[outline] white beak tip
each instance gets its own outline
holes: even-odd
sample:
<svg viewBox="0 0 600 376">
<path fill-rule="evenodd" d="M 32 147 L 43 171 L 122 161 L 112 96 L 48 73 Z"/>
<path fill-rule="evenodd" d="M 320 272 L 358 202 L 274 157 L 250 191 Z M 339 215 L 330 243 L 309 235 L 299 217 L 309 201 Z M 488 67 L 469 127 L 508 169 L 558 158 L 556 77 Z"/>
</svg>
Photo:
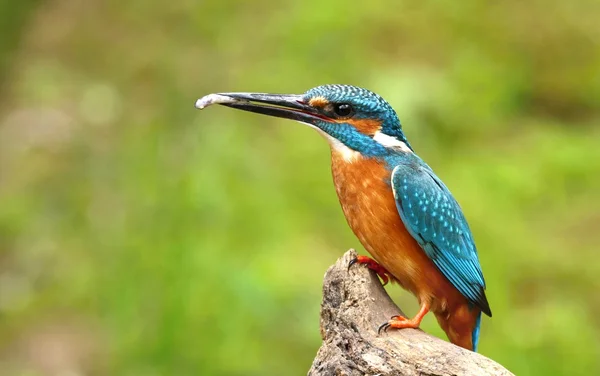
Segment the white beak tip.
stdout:
<svg viewBox="0 0 600 376">
<path fill-rule="evenodd" d="M 239 101 L 241 100 L 220 94 L 210 94 L 198 99 L 195 103 L 195 107 L 200 110 L 214 104 L 221 104 L 241 102 Z"/>
</svg>

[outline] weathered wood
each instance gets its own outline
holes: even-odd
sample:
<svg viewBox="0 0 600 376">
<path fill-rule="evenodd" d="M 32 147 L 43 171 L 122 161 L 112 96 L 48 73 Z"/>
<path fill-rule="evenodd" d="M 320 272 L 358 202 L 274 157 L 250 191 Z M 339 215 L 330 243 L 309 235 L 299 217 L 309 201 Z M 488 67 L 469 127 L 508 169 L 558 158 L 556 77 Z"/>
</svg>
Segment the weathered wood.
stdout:
<svg viewBox="0 0 600 376">
<path fill-rule="evenodd" d="M 377 276 L 364 267 L 356 265 L 348 270 L 348 264 L 356 255 L 355 250 L 349 250 L 325 273 L 321 314 L 321 334 L 323 341 L 308 375 L 317 376 L 399 375 L 513 375 L 509 371 L 495 362 L 481 355 L 461 348 L 443 340 L 414 329 L 394 330 L 378 335 L 377 330 L 380 325 L 394 315 L 402 313 L 384 290 Z"/>
</svg>

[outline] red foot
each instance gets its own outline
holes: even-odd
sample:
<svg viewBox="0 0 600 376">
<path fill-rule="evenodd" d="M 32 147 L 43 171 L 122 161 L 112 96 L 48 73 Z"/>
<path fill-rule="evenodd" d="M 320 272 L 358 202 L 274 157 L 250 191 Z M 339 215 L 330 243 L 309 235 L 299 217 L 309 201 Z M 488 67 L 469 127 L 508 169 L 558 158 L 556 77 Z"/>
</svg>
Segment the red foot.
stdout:
<svg viewBox="0 0 600 376">
<path fill-rule="evenodd" d="M 388 283 L 390 279 L 395 280 L 392 274 L 390 273 L 382 266 L 374 260 L 366 256 L 359 255 L 349 262 L 348 268 L 349 268 L 356 263 L 366 265 L 370 269 L 376 272 L 383 282 L 383 287 Z"/>
<path fill-rule="evenodd" d="M 429 311 L 429 307 L 427 304 L 423 304 L 415 317 L 411 319 L 401 316 L 394 316 L 387 322 L 383 324 L 379 327 L 378 332 L 379 334 L 382 329 L 385 333 L 389 328 L 401 329 L 410 328 L 418 329 L 423 318 Z"/>
</svg>

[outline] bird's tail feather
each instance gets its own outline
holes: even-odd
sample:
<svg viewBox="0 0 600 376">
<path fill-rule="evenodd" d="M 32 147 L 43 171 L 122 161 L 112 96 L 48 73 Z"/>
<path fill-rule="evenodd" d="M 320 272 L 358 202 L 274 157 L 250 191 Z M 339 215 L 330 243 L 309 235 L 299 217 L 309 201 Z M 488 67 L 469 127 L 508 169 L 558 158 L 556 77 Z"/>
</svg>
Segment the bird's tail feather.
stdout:
<svg viewBox="0 0 600 376">
<path fill-rule="evenodd" d="M 472 351 L 477 351 L 479 339 L 482 312 L 478 308 L 469 306 L 466 304 L 453 310 L 451 314 L 443 312 L 436 312 L 435 315 L 441 327 L 447 335 L 449 340 L 456 345 Z"/>
<path fill-rule="evenodd" d="M 476 319 L 475 325 L 473 329 L 472 335 L 472 339 L 473 351 L 477 353 L 479 338 L 480 332 L 481 318 L 482 314 L 483 313 L 479 312 Z"/>
</svg>

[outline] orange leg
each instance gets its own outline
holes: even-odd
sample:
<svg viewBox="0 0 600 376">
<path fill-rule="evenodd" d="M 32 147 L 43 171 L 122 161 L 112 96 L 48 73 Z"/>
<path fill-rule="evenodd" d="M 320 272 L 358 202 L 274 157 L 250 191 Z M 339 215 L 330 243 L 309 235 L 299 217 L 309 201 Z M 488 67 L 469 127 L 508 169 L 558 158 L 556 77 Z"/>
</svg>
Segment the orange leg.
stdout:
<svg viewBox="0 0 600 376">
<path fill-rule="evenodd" d="M 408 328 L 419 328 L 421 322 L 423 318 L 429 311 L 430 306 L 426 303 L 424 303 L 415 317 L 411 319 L 401 316 L 394 316 L 387 322 L 383 324 L 379 327 L 378 332 L 379 334 L 383 330 L 384 332 L 391 328 L 401 329 Z"/>
<path fill-rule="evenodd" d="M 366 256 L 358 255 L 357 257 L 351 260 L 348 266 L 348 269 L 353 265 L 357 263 L 366 265 L 370 269 L 376 272 L 383 282 L 383 287 L 388 283 L 390 279 L 395 280 L 392 274 L 390 273 L 382 266 L 376 261 Z"/>
</svg>

